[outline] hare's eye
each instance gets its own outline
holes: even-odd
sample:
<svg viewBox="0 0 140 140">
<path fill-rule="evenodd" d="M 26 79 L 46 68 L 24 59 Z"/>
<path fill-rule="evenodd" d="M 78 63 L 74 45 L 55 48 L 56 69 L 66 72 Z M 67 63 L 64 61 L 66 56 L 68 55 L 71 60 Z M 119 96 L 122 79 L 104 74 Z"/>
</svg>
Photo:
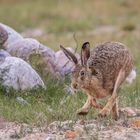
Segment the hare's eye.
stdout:
<svg viewBox="0 0 140 140">
<path fill-rule="evenodd" d="M 81 76 L 84 76 L 85 74 L 84 70 L 83 72 L 82 70 L 80 73 Z"/>
</svg>

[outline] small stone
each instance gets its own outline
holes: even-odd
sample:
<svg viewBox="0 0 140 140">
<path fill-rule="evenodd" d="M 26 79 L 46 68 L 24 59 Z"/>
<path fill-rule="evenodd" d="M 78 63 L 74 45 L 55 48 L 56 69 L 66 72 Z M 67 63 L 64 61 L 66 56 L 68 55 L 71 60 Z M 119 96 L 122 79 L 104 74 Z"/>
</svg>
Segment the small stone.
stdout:
<svg viewBox="0 0 140 140">
<path fill-rule="evenodd" d="M 79 136 L 82 136 L 84 134 L 84 130 L 82 126 L 76 126 L 75 125 L 74 130 Z"/>
<path fill-rule="evenodd" d="M 124 107 L 126 108 L 122 108 L 120 109 L 120 113 L 121 113 L 127 116 L 132 117 L 133 117 L 137 115 L 134 109 L 129 107 Z"/>
<path fill-rule="evenodd" d="M 65 134 L 65 138 L 72 138 L 72 139 L 76 137 L 77 137 L 77 136 L 76 132 L 71 130 L 67 130 Z"/>
<path fill-rule="evenodd" d="M 25 105 L 25 104 L 28 105 L 29 104 L 26 100 L 21 97 L 16 97 L 17 102 L 18 102 Z"/>
<path fill-rule="evenodd" d="M 97 127 L 96 124 L 95 124 L 91 123 L 93 124 L 88 124 L 84 127 L 86 127 L 86 129 L 90 130 L 96 128 Z"/>
</svg>

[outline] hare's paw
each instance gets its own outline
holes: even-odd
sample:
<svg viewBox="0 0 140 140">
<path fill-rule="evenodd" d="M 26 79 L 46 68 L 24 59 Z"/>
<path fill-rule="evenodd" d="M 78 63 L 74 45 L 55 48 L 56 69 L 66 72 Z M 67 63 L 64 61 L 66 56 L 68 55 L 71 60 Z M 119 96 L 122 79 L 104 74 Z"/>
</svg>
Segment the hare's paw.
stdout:
<svg viewBox="0 0 140 140">
<path fill-rule="evenodd" d="M 101 117 L 106 117 L 108 113 L 108 110 L 104 109 L 103 109 L 99 112 L 98 116 Z"/>
<path fill-rule="evenodd" d="M 89 110 L 85 108 L 82 108 L 78 110 L 77 113 L 79 115 L 87 115 L 87 114 Z"/>
</svg>

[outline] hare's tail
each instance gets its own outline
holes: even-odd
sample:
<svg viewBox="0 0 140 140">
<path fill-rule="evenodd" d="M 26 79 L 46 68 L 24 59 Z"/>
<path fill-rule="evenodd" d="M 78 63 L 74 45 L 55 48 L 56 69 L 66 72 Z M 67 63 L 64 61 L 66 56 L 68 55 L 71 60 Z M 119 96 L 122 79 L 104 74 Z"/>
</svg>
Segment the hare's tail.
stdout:
<svg viewBox="0 0 140 140">
<path fill-rule="evenodd" d="M 126 79 L 126 83 L 127 81 L 130 85 L 136 77 L 136 72 L 133 68 L 132 70 Z"/>
</svg>

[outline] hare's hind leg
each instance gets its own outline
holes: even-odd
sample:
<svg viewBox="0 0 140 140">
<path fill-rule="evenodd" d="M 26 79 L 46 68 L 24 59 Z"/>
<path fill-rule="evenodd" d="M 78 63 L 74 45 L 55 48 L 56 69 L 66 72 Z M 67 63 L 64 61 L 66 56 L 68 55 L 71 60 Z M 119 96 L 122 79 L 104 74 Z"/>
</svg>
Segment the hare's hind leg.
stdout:
<svg viewBox="0 0 140 140">
<path fill-rule="evenodd" d="M 118 120 L 119 115 L 118 110 L 117 101 L 116 101 L 112 109 L 112 117 L 114 120 Z M 117 99 L 116 98 L 116 100 L 117 100 Z"/>
<path fill-rule="evenodd" d="M 114 104 L 115 106 L 117 94 L 117 90 L 123 81 L 124 81 L 125 77 L 125 72 L 122 70 L 121 69 L 119 73 L 116 81 L 115 84 L 112 95 L 109 99 L 107 103 L 103 109 L 99 112 L 99 116 L 103 117 L 107 115 L 107 113 L 111 111 L 113 107 L 114 106 L 114 107 L 113 111 L 115 108 Z M 115 117 L 117 117 L 116 115 Z"/>
</svg>

